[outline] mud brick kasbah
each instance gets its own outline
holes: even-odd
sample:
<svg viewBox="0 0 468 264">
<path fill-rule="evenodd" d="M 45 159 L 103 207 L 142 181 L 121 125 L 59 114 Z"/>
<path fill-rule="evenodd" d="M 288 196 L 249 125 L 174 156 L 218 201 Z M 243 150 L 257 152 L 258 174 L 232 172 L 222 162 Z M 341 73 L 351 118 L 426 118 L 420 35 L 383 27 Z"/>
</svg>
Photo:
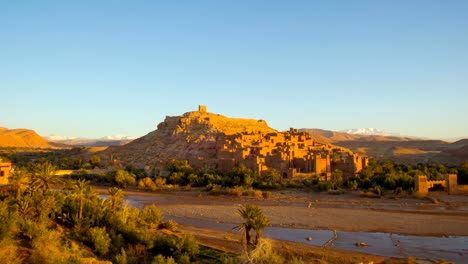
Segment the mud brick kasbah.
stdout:
<svg viewBox="0 0 468 264">
<path fill-rule="evenodd" d="M 259 174 L 264 174 L 275 168 L 284 178 L 300 180 L 311 177 L 318 177 L 323 180 L 329 180 L 333 171 L 337 169 L 343 172 L 344 179 L 354 176 L 362 170 L 368 163 L 367 157 L 362 157 L 345 148 L 314 141 L 307 132 L 300 132 L 292 127 L 289 131 L 280 132 L 269 127 L 264 120 L 225 117 L 221 115 L 207 112 L 207 106 L 200 105 L 197 111 L 188 112 L 180 116 L 167 116 L 163 122 L 159 123 L 156 130 L 143 137 L 123 146 L 109 148 L 104 154 L 118 157 L 123 163 L 127 162 L 147 167 L 157 167 L 177 159 L 183 159 L 188 160 L 191 166 L 196 168 L 209 167 L 222 172 L 229 172 L 235 167 L 243 164 Z"/>
</svg>

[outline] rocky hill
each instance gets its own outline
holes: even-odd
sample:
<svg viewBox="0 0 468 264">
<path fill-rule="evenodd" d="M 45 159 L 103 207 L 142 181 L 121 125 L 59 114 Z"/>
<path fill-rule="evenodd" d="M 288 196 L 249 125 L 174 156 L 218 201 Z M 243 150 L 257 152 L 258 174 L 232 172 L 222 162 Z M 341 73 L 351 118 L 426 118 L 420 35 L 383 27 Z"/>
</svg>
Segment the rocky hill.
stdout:
<svg viewBox="0 0 468 264">
<path fill-rule="evenodd" d="M 33 130 L 25 129 L 10 129 L 1 127 L 0 130 L 0 147 L 6 147 L 29 148 L 56 148 L 67 147 L 62 144 L 53 143 L 48 141 L 39 135 Z"/>
<path fill-rule="evenodd" d="M 201 106 L 199 111 L 189 112 L 179 116 L 168 117 L 158 125 L 156 130 L 123 146 L 112 146 L 100 153 L 103 158 L 110 157 L 117 160 L 123 165 L 159 167 L 173 160 L 179 159 L 188 160 L 191 166 L 195 168 L 209 167 L 224 172 L 229 172 L 238 165 L 243 164 L 254 171 L 261 173 L 274 169 L 280 172 L 283 178 L 302 178 L 317 175 L 324 177 L 331 177 L 331 172 L 336 169 L 340 169 L 345 177 L 353 176 L 367 164 L 368 159 L 357 155 L 348 149 L 329 144 L 316 141 L 307 133 L 292 129 L 282 132 L 277 131 L 269 127 L 265 121 L 250 119 L 230 118 L 216 114 L 206 112 L 206 108 Z"/>
<path fill-rule="evenodd" d="M 134 140 L 123 146 L 111 146 L 100 154 L 104 156 L 112 155 L 125 164 L 132 164 L 135 166 L 142 166 L 150 164 L 154 165 L 160 163 L 164 163 L 173 159 L 202 160 L 207 163 L 212 163 L 216 162 L 216 147 L 218 139 L 225 136 L 243 132 L 248 133 L 267 133 L 276 131 L 268 126 L 266 122 L 262 120 L 234 118 L 230 118 L 217 114 L 210 113 L 203 111 L 195 111 L 186 113 L 180 116 L 167 116 L 164 121 L 157 125 L 157 129 L 144 136 Z"/>
</svg>

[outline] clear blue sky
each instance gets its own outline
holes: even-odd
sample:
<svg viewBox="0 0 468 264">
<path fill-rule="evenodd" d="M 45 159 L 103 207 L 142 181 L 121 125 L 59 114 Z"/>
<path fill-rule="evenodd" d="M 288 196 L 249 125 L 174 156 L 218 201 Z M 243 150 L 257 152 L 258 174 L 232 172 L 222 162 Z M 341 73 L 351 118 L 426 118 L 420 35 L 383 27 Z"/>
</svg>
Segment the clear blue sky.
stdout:
<svg viewBox="0 0 468 264">
<path fill-rule="evenodd" d="M 232 117 L 248 117 L 265 120 L 274 128 L 281 130 L 304 127 L 337 130 L 361 127 L 374 127 L 408 135 L 437 138 L 468 137 L 468 0 L 340 1 L 217 1 L 14 1 L 0 0 L 0 126 L 12 128 L 23 127 L 33 129 L 43 136 L 54 134 L 84 137 L 100 137 L 119 134 L 141 136 L 155 129 L 166 115 L 177 115 L 196 109 L 199 104 L 207 104 L 208 111 Z"/>
</svg>

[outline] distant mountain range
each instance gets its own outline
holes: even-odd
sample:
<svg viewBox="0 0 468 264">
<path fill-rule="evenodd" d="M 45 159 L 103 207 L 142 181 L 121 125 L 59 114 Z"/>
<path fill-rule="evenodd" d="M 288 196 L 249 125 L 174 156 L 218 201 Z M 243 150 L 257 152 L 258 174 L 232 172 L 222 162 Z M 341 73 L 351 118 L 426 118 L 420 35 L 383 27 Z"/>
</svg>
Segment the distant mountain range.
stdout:
<svg viewBox="0 0 468 264">
<path fill-rule="evenodd" d="M 316 141 L 328 143 L 343 147 L 348 148 L 359 154 L 382 160 L 389 159 L 399 163 L 427 163 L 432 162 L 441 163 L 449 165 L 458 165 L 463 162 L 468 161 L 468 139 L 462 139 L 451 143 L 446 141 L 397 136 L 371 135 L 353 134 L 320 129 L 308 128 L 304 128 L 299 131 L 308 132 Z"/>
<path fill-rule="evenodd" d="M 138 137 L 132 136 L 124 136 L 120 135 L 108 136 L 101 138 L 97 139 L 81 138 L 71 137 L 67 137 L 56 135 L 52 135 L 45 138 L 49 140 L 49 141 L 57 143 L 65 144 L 70 146 L 85 147 L 101 147 L 110 146 L 123 145 L 137 138 Z"/>
<path fill-rule="evenodd" d="M 355 128 L 353 129 L 348 129 L 340 131 L 341 132 L 342 132 L 354 135 L 371 135 L 390 136 L 394 136 L 398 137 L 402 136 L 398 133 L 395 133 L 382 130 L 374 128 Z"/>
</svg>

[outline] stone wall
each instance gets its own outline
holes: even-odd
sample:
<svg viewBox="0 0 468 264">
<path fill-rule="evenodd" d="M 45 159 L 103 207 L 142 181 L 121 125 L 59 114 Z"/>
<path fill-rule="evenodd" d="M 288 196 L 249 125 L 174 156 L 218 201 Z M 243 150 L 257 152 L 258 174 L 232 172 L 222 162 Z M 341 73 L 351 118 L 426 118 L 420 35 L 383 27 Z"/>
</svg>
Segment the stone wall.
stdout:
<svg viewBox="0 0 468 264">
<path fill-rule="evenodd" d="M 12 167 L 11 162 L 1 162 L 0 160 L 0 184 L 8 184 L 8 179 L 10 175 L 11 169 Z"/>
</svg>

